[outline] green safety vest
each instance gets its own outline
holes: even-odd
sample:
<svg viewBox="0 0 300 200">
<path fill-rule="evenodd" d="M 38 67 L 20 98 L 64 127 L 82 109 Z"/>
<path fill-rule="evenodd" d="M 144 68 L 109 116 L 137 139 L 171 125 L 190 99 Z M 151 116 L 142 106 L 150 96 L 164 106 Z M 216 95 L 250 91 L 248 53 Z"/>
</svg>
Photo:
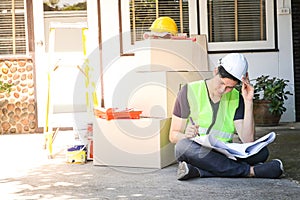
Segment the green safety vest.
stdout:
<svg viewBox="0 0 300 200">
<path fill-rule="evenodd" d="M 187 98 L 189 103 L 190 109 L 190 117 L 193 119 L 194 123 L 199 125 L 199 135 L 213 134 L 214 137 L 221 141 L 226 142 L 232 142 L 233 135 L 235 131 L 234 121 L 233 121 L 236 110 L 239 104 L 239 92 L 235 89 L 223 95 L 220 100 L 219 107 L 216 118 L 215 122 L 213 125 L 213 110 L 210 103 L 210 100 L 205 82 L 202 80 L 189 83 L 187 90 Z M 210 125 L 211 126 L 210 131 L 209 129 Z M 207 133 L 208 129 L 210 133 Z M 190 121 L 187 123 L 191 123 Z"/>
</svg>

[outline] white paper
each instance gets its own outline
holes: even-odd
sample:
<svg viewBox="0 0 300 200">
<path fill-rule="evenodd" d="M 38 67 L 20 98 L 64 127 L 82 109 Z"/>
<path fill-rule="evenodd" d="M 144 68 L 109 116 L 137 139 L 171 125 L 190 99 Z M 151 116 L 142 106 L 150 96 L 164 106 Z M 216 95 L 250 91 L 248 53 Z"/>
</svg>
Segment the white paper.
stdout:
<svg viewBox="0 0 300 200">
<path fill-rule="evenodd" d="M 213 135 L 198 136 L 192 139 L 194 141 L 202 145 L 216 150 L 222 153 L 228 157 L 232 159 L 236 160 L 236 158 L 246 158 L 253 155 L 257 153 L 264 147 L 275 140 L 276 134 L 273 132 L 271 132 L 266 135 L 260 138 L 253 142 L 247 143 L 225 143 L 216 139 Z"/>
</svg>

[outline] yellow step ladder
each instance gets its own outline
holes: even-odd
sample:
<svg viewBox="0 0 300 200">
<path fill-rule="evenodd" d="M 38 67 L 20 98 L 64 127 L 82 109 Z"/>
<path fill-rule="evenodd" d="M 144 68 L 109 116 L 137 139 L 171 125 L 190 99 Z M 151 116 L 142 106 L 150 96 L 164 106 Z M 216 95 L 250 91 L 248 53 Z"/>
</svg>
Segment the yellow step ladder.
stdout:
<svg viewBox="0 0 300 200">
<path fill-rule="evenodd" d="M 86 98 L 86 103 L 88 115 L 91 116 L 93 115 L 93 106 L 98 106 L 97 98 L 95 90 L 96 86 L 95 82 L 91 80 L 91 73 L 93 73 L 93 68 L 89 66 L 89 62 L 87 54 L 86 41 L 87 32 L 88 30 L 87 23 L 80 22 L 74 23 L 69 23 L 51 22 L 49 28 L 49 45 L 48 52 L 49 64 L 47 77 L 48 79 L 46 105 L 46 114 L 44 130 L 45 140 L 45 145 L 44 145 L 48 152 L 48 158 L 53 159 L 53 148 L 52 148 L 55 137 L 59 130 L 58 126 L 54 131 L 54 127 L 52 127 L 53 115 L 53 103 L 51 94 L 52 94 L 53 83 L 51 80 L 51 78 L 55 72 L 60 66 L 59 61 L 53 62 L 54 57 L 55 45 L 55 37 L 57 29 L 81 29 L 82 40 L 83 48 L 83 55 L 84 61 L 82 69 L 79 65 L 74 66 L 83 74 L 85 78 Z"/>
</svg>

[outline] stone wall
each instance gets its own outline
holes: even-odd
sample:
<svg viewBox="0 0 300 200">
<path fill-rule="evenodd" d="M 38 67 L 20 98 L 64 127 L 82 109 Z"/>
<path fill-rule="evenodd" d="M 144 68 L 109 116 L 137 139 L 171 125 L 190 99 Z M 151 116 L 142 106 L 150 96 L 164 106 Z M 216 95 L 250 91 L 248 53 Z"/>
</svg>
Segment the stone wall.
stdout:
<svg viewBox="0 0 300 200">
<path fill-rule="evenodd" d="M 34 133 L 37 128 L 37 115 L 35 95 L 35 91 L 34 70 L 32 58 L 25 58 L 0 58 L 0 79 L 1 81 L 14 84 L 10 93 L 0 93 L 0 134 L 27 133 Z"/>
</svg>

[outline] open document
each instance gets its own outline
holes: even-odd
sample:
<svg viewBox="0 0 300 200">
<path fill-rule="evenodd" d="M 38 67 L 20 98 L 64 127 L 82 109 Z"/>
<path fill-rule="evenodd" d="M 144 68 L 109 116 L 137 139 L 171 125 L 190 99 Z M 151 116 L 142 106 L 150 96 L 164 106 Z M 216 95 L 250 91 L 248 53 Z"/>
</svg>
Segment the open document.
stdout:
<svg viewBox="0 0 300 200">
<path fill-rule="evenodd" d="M 198 143 L 202 145 L 216 150 L 222 153 L 228 157 L 232 159 L 236 160 L 236 158 L 246 158 L 253 155 L 257 153 L 264 147 L 275 140 L 276 134 L 273 132 L 271 132 L 266 135 L 260 138 L 253 142 L 245 143 L 225 143 L 216 139 L 213 135 L 211 135 L 199 136 L 192 139 L 193 140 Z"/>
</svg>

